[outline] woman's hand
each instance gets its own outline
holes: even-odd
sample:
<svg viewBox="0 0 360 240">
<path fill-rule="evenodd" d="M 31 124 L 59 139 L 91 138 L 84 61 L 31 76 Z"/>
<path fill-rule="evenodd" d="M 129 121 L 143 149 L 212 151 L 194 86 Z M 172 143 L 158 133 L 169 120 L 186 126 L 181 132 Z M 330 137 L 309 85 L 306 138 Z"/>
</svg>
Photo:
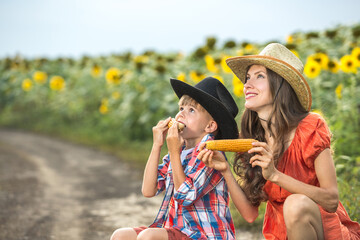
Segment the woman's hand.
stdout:
<svg viewBox="0 0 360 240">
<path fill-rule="evenodd" d="M 219 151 L 215 151 L 209 150 L 205 148 L 206 144 L 202 142 L 199 146 L 198 151 L 200 151 L 197 157 L 200 160 L 208 167 L 212 168 L 219 171 L 223 173 L 224 172 L 230 169 L 228 163 L 225 158 L 223 154 L 222 155 Z"/>
<path fill-rule="evenodd" d="M 171 119 L 171 117 L 168 118 L 164 120 L 159 121 L 157 125 L 152 128 L 153 134 L 153 144 L 159 145 L 160 147 L 163 146 L 167 132 L 168 128 L 168 124 Z"/>
<path fill-rule="evenodd" d="M 248 153 L 255 153 L 255 155 L 251 158 L 250 159 L 250 163 L 252 167 L 259 166 L 262 168 L 262 173 L 263 177 L 267 180 L 272 181 L 277 177 L 278 171 L 275 167 L 273 157 L 273 153 L 268 144 L 264 142 L 253 142 L 253 148 L 248 151 Z"/>
</svg>

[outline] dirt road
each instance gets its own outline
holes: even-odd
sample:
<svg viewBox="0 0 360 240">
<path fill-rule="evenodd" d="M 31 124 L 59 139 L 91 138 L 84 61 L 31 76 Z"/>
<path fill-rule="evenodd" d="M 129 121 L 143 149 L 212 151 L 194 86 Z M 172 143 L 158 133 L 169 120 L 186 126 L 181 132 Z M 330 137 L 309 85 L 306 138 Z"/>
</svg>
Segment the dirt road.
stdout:
<svg viewBox="0 0 360 240">
<path fill-rule="evenodd" d="M 119 227 L 147 225 L 151 223 L 155 216 L 162 200 L 161 196 L 149 199 L 142 197 L 140 193 L 141 179 L 141 171 L 134 169 L 114 156 L 83 146 L 26 132 L 10 130 L 0 130 L 0 240 L 25 240 L 29 239 L 44 240 L 50 239 L 63 240 L 90 240 L 109 239 L 113 230 Z M 255 236 L 249 233 L 242 233 L 237 239 L 259 239 L 259 236 Z"/>
</svg>

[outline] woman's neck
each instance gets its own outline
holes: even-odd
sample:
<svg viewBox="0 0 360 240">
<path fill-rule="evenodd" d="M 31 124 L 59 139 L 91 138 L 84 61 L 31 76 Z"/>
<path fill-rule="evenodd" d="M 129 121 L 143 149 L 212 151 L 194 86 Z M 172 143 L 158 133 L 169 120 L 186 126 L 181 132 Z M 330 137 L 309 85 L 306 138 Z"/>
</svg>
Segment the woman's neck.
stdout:
<svg viewBox="0 0 360 240">
<path fill-rule="evenodd" d="M 268 141 L 273 137 L 271 132 L 269 128 L 268 129 L 268 125 L 269 121 L 275 122 L 273 121 L 273 117 L 270 121 L 269 116 L 268 114 L 261 114 L 263 115 L 258 114 L 258 118 L 260 119 L 260 122 L 265 132 L 265 137 Z"/>
<path fill-rule="evenodd" d="M 270 121 L 271 109 L 267 108 L 265 109 L 264 109 L 256 111 L 258 116 L 261 121 L 262 125 L 267 125 L 267 122 Z"/>
</svg>

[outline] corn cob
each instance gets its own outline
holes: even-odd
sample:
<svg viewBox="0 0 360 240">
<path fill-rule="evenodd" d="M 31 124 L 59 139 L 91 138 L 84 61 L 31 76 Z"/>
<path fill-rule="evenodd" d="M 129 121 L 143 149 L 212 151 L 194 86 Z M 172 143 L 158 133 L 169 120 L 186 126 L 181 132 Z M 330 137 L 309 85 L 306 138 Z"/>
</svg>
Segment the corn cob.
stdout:
<svg viewBox="0 0 360 240">
<path fill-rule="evenodd" d="M 210 150 L 214 150 L 232 152 L 246 152 L 252 148 L 252 142 L 256 142 L 258 140 L 252 139 L 225 139 L 223 140 L 211 140 L 206 142 L 206 148 Z"/>
<path fill-rule="evenodd" d="M 179 132 L 183 130 L 185 127 L 185 125 L 183 123 L 177 122 L 178 124 L 178 130 Z M 173 118 L 169 121 L 168 126 L 169 128 L 177 121 Z"/>
</svg>

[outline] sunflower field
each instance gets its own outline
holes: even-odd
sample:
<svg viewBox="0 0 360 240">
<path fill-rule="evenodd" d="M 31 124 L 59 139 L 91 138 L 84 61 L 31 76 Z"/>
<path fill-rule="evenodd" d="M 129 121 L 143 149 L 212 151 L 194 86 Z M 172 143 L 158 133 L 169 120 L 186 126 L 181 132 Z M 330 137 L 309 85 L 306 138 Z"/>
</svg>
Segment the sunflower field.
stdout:
<svg viewBox="0 0 360 240">
<path fill-rule="evenodd" d="M 209 75 L 220 79 L 232 93 L 241 112 L 243 108 L 243 85 L 228 68 L 225 62 L 228 57 L 256 54 L 269 42 L 264 43 L 227 41 L 221 43 L 214 37 L 208 37 L 203 44 L 190 53 L 173 52 L 161 53 L 148 50 L 139 55 L 130 52 L 92 57 L 48 59 L 44 58 L 26 59 L 20 55 L 0 59 L 0 126 L 34 131 L 44 133 L 103 148 L 116 152 L 125 160 L 134 161 L 143 166 L 146 162 L 152 138 L 152 128 L 159 120 L 175 115 L 178 109 L 177 99 L 169 83 L 169 78 L 176 78 L 193 85 Z M 341 200 L 353 220 L 360 221 L 360 70 L 360 24 L 336 27 L 316 32 L 294 32 L 285 39 L 277 41 L 287 46 L 304 64 L 304 73 L 312 91 L 313 98 L 312 111 L 319 113 L 326 119 L 333 134 L 332 144 Z"/>
</svg>

